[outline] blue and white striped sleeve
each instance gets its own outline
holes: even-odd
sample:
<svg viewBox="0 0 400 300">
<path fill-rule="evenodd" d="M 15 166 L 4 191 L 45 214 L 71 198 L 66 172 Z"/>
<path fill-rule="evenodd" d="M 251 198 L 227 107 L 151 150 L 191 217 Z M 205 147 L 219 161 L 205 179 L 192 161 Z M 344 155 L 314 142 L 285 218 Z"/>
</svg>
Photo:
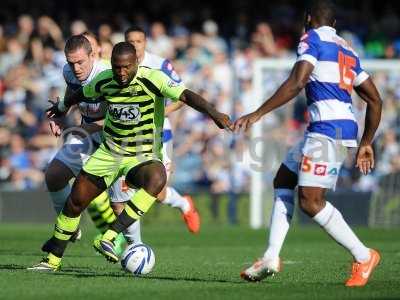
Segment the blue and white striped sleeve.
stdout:
<svg viewBox="0 0 400 300">
<path fill-rule="evenodd" d="M 353 69 L 356 74 L 355 78 L 353 82 L 353 86 L 358 86 L 364 82 L 365 80 L 369 78 L 369 75 L 361 66 L 360 60 L 357 56 L 356 61 L 356 65 L 354 69 Z"/>
<path fill-rule="evenodd" d="M 319 34 L 315 33 L 312 29 L 305 34 L 303 36 L 301 39 L 297 49 L 297 61 L 303 61 L 303 60 L 308 62 L 315 66 L 319 58 L 319 48 L 320 40 L 318 35 Z"/>
</svg>

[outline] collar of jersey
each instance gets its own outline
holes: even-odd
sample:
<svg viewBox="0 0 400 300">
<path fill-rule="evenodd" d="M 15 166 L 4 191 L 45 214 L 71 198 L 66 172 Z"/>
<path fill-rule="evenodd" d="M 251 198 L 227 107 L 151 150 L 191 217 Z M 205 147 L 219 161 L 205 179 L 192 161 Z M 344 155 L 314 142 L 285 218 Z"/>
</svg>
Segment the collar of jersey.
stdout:
<svg viewBox="0 0 400 300">
<path fill-rule="evenodd" d="M 89 83 L 93 78 L 94 77 L 93 75 L 96 70 L 98 60 L 94 60 L 91 71 L 90 72 L 87 78 L 81 82 L 81 85 L 85 85 Z"/>
<path fill-rule="evenodd" d="M 330 26 L 325 25 L 317 28 L 319 30 L 325 30 L 329 31 L 336 32 L 336 29 Z"/>
</svg>

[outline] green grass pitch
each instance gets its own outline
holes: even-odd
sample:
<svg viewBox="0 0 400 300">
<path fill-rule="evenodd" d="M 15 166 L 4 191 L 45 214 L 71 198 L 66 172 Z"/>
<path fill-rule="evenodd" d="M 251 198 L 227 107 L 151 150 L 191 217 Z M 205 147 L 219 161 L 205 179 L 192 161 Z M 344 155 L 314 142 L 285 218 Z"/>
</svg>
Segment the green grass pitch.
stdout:
<svg viewBox="0 0 400 300">
<path fill-rule="evenodd" d="M 363 288 L 353 289 L 344 287 L 343 283 L 349 272 L 351 258 L 341 247 L 337 245 L 317 227 L 307 228 L 294 227 L 290 232 L 282 254 L 284 261 L 284 271 L 277 276 L 261 283 L 248 283 L 240 280 L 239 271 L 262 253 L 265 242 L 265 230 L 254 231 L 244 227 L 230 227 L 219 225 L 208 225 L 203 227 L 201 234 L 194 236 L 187 233 L 183 225 L 157 225 L 153 224 L 142 225 L 144 241 L 154 249 L 156 256 L 156 265 L 152 273 L 145 277 L 136 278 L 122 271 L 119 264 L 115 265 L 107 263 L 102 257 L 96 255 L 91 245 L 91 240 L 95 233 L 91 226 L 85 226 L 84 237 L 82 241 L 69 247 L 63 262 L 62 271 L 53 274 L 35 273 L 23 270 L 28 266 L 39 261 L 41 257 L 40 248 L 43 241 L 50 236 L 52 225 L 0 224 L 0 299 L 73 299 L 216 299 L 400 299 L 400 230 L 374 230 L 362 229 L 356 231 L 367 244 L 380 250 L 382 255 L 382 262 L 373 275 L 369 285 Z"/>
</svg>

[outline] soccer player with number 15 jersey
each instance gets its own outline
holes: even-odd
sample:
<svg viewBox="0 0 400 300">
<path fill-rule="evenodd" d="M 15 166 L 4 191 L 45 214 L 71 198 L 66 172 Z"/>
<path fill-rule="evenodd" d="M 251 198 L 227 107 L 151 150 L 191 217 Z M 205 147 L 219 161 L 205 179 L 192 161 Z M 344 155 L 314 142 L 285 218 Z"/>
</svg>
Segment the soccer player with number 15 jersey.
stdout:
<svg viewBox="0 0 400 300">
<path fill-rule="evenodd" d="M 346 157 L 349 148 L 357 147 L 357 123 L 353 113 L 351 93 L 353 89 L 367 104 L 365 127 L 358 149 L 356 160 L 358 167 L 363 174 L 369 173 L 374 166 L 374 153 L 371 144 L 380 120 L 382 104 L 379 94 L 369 75 L 362 69 L 358 56 L 344 40 L 336 34 L 334 7 L 329 0 L 316 0 L 306 15 L 306 31 L 299 44 L 297 61 L 288 78 L 278 89 L 273 96 L 266 101 L 254 112 L 242 117 L 234 123 L 235 131 L 246 130 L 264 115 L 288 102 L 305 88 L 310 122 L 303 140 L 290 151 L 280 167 L 274 180 L 275 197 L 272 212 L 268 247 L 262 258 L 241 273 L 242 278 L 249 281 L 259 281 L 281 270 L 280 251 L 289 228 L 294 209 L 294 189 L 298 186 L 298 196 L 301 209 L 326 231 L 334 240 L 350 252 L 354 258 L 351 275 L 346 282 L 347 287 L 364 286 L 380 260 L 380 255 L 376 250 L 368 248 L 361 242 L 343 218 L 341 214 L 332 204 L 325 200 L 326 189 L 334 189 L 341 166 Z"/>
</svg>

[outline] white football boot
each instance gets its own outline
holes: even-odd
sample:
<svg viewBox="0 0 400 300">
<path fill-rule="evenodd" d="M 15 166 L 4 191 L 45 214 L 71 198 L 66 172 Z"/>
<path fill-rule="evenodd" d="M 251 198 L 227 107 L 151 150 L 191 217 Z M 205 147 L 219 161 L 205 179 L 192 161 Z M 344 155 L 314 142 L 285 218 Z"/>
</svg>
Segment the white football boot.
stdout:
<svg viewBox="0 0 400 300">
<path fill-rule="evenodd" d="M 241 278 L 247 281 L 253 282 L 257 282 L 269 277 L 273 276 L 277 273 L 281 271 L 282 267 L 281 258 L 271 259 L 262 258 L 257 260 L 253 265 L 244 270 L 240 274 Z"/>
</svg>

